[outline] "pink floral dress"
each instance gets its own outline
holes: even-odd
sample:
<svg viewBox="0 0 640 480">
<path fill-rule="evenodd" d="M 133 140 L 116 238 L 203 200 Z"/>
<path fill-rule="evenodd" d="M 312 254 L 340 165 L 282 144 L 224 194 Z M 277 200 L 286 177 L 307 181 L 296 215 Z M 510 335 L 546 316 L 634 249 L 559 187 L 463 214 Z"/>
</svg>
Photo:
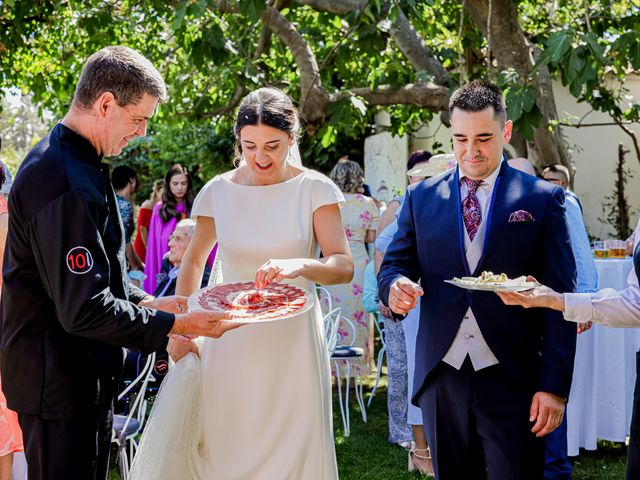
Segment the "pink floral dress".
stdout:
<svg viewBox="0 0 640 480">
<path fill-rule="evenodd" d="M 376 230 L 379 220 L 379 210 L 372 199 L 360 194 L 345 194 L 346 204 L 341 210 L 342 221 L 352 254 L 354 265 L 354 275 L 351 283 L 326 287 L 332 296 L 333 307 L 341 307 L 343 315 L 353 322 L 356 330 L 356 336 L 354 346 L 365 348 L 365 356 L 364 360 L 356 364 L 355 373 L 352 367 L 352 375 L 358 372 L 367 376 L 370 372 L 370 359 L 373 352 L 369 352 L 369 316 L 365 311 L 362 301 L 365 269 L 370 260 L 364 242 L 367 230 Z M 342 325 L 339 332 L 340 336 L 340 344 L 351 344 L 352 335 L 349 328 Z"/>
</svg>

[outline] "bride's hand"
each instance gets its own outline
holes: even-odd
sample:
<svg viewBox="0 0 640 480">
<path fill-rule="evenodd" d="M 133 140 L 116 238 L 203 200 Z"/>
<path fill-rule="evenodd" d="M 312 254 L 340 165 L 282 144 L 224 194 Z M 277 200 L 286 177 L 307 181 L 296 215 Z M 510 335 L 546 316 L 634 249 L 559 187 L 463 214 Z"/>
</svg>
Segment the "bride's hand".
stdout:
<svg viewBox="0 0 640 480">
<path fill-rule="evenodd" d="M 199 356 L 199 350 L 197 345 L 192 339 L 186 343 L 182 340 L 174 339 L 172 335 L 168 343 L 167 350 L 171 358 L 175 362 L 177 362 L 189 353 L 192 352 Z"/>
<path fill-rule="evenodd" d="M 265 287 L 273 282 L 278 282 L 284 279 L 292 279 L 301 276 L 306 265 L 306 259 L 293 258 L 295 259 L 273 259 L 268 261 L 257 270 L 255 277 L 255 284 L 258 289 Z"/>
</svg>

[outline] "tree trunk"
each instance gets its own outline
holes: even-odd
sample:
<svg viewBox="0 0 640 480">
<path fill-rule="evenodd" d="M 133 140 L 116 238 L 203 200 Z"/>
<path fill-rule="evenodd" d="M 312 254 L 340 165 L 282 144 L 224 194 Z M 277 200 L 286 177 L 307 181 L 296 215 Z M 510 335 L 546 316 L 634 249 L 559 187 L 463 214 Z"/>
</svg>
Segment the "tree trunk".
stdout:
<svg viewBox="0 0 640 480">
<path fill-rule="evenodd" d="M 520 26 L 516 8 L 512 0 L 467 0 L 464 5 L 478 28 L 487 39 L 491 54 L 495 57 L 499 70 L 514 68 L 522 78 L 528 78 L 534 64 L 535 52 Z M 569 159 L 559 127 L 553 131 L 549 130 L 550 121 L 558 118 L 553 92 L 550 74 L 547 67 L 539 68 L 532 80 L 536 103 L 542 114 L 541 126 L 534 130 L 534 140 L 529 142 L 531 159 L 539 165 L 562 164 L 570 168 Z M 491 5 L 491 16 L 489 19 L 489 9 Z"/>
<path fill-rule="evenodd" d="M 615 194 L 615 200 L 617 208 L 616 229 L 618 238 L 625 240 L 632 231 L 629 226 L 630 222 L 629 207 L 626 197 L 625 187 L 626 183 L 625 172 L 625 156 L 629 151 L 622 142 L 618 147 L 618 160 L 616 169 Z"/>
</svg>

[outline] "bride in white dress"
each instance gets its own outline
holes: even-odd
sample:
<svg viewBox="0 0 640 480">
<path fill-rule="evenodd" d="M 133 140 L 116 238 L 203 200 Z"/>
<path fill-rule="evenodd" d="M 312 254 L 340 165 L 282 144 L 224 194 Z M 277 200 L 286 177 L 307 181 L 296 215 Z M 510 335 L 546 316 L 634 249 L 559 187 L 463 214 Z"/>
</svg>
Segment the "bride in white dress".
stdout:
<svg viewBox="0 0 640 480">
<path fill-rule="evenodd" d="M 227 333 L 223 337 L 185 344 L 170 340 L 169 351 L 175 361 L 192 351 L 201 357 L 202 386 L 196 450 L 192 455 L 189 470 L 181 478 L 275 480 L 285 479 L 330 480 L 338 478 L 334 447 L 329 359 L 324 341 L 321 311 L 318 302 L 309 312 L 286 320 L 247 325 Z M 316 282 L 326 285 L 349 282 L 353 273 L 353 264 L 338 209 L 344 200 L 340 191 L 326 176 L 291 162 L 299 123 L 295 107 L 285 94 L 273 88 L 262 88 L 248 95 L 240 105 L 234 133 L 242 152 L 242 161 L 237 169 L 215 177 L 202 189 L 193 206 L 192 215 L 197 218 L 196 231 L 182 262 L 176 293 L 190 296 L 198 287 L 208 253 L 217 239 L 223 282 L 255 280 L 258 289 L 274 281 L 290 282 L 314 293 Z M 156 436 L 163 432 L 157 428 L 162 419 L 152 418 Z M 318 245 L 324 254 L 318 260 Z M 140 465 L 134 465 L 134 473 L 141 470 Z M 135 473 L 132 478 L 147 478 Z"/>
</svg>

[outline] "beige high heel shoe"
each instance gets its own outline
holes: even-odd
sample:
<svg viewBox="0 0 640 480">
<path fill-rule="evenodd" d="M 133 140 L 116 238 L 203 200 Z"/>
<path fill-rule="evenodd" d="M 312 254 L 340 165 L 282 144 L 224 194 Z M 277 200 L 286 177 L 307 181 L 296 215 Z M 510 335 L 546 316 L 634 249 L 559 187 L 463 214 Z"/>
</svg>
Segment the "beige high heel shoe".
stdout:
<svg viewBox="0 0 640 480">
<path fill-rule="evenodd" d="M 421 476 L 434 478 L 434 474 L 433 467 L 431 461 L 431 455 L 429 449 L 421 449 L 413 448 L 409 451 L 408 458 L 408 471 L 410 472 L 417 471 Z M 426 466 L 422 467 L 415 462 L 415 459 L 427 460 L 428 461 Z"/>
</svg>

